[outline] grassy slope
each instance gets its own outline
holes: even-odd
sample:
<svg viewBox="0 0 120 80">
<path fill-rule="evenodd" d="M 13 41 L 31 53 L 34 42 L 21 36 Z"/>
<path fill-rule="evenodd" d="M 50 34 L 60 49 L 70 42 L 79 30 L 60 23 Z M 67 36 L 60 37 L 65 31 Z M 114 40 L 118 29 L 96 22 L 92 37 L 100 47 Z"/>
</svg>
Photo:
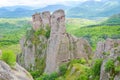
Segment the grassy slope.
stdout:
<svg viewBox="0 0 120 80">
<path fill-rule="evenodd" d="M 29 18 L 24 18 L 16 19 L 18 18 L 14 19 L 9 19 L 1 18 L 0 21 L 0 49 L 3 50 L 13 50 L 14 52 L 18 52 L 19 49 L 20 51 L 19 42 L 20 38 L 24 35 L 25 35 L 27 28 L 30 27 L 30 22 L 27 21 L 31 19 Z"/>
</svg>

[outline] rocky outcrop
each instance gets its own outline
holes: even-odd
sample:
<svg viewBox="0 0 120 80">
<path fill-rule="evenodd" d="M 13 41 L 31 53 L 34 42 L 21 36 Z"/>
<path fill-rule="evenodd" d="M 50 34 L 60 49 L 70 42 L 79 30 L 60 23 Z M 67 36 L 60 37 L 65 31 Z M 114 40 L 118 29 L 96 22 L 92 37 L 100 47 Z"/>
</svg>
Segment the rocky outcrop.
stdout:
<svg viewBox="0 0 120 80">
<path fill-rule="evenodd" d="M 90 56 L 92 52 L 91 48 L 89 44 L 86 40 L 79 38 L 75 38 L 77 37 L 71 36 L 72 35 L 66 33 L 65 22 L 65 14 L 63 10 L 58 10 L 54 12 L 51 17 L 51 32 L 49 41 L 48 45 L 47 54 L 46 63 L 46 67 L 45 72 L 50 73 L 56 71 L 56 70 L 59 66 L 61 63 L 70 61 L 70 60 L 74 59 L 78 59 L 82 57 L 86 59 L 87 60 L 88 60 L 88 56 Z"/>
<path fill-rule="evenodd" d="M 0 80 L 33 80 L 32 76 L 23 68 L 17 64 L 12 68 L 4 62 L 2 61 L 0 61 Z"/>
<path fill-rule="evenodd" d="M 120 65 L 120 61 L 119 61 L 118 57 L 120 57 L 120 45 L 119 47 L 111 49 L 110 54 L 104 61 L 103 59 L 103 63 L 101 67 L 100 80 L 119 80 L 120 78 L 120 70 L 115 70 L 118 69 Z M 108 71 L 107 72 L 105 66 L 108 61 L 109 60 L 113 60 L 114 63 L 113 68 L 112 68 Z M 108 67 L 109 67 L 109 66 L 108 65 Z"/>
<path fill-rule="evenodd" d="M 119 80 L 120 78 L 119 79 L 120 73 L 120 68 L 119 70 L 120 62 L 120 39 L 108 39 L 104 42 L 98 42 L 97 47 L 94 58 L 96 59 L 100 58 L 103 59 L 103 62 L 101 66 L 100 75 L 100 80 Z"/>
<path fill-rule="evenodd" d="M 106 58 L 110 53 L 111 49 L 116 47 L 120 46 L 120 40 L 118 39 L 119 40 L 115 39 L 110 39 L 108 38 L 105 42 L 99 41 L 101 42 L 98 42 L 95 54 L 95 56 L 93 57 L 98 58 Z"/>
<path fill-rule="evenodd" d="M 39 68 L 35 67 L 37 66 L 35 65 L 40 66 L 42 65 L 37 63 L 40 63 L 41 58 L 42 58 L 46 59 L 44 60 L 46 64 L 45 67 L 45 72 L 47 73 L 51 73 L 57 70 L 60 64 L 67 62 L 73 59 L 85 58 L 87 61 L 90 56 L 92 52 L 92 50 L 88 42 L 85 40 L 81 38 L 77 38 L 67 33 L 66 34 L 65 19 L 65 14 L 63 10 L 57 10 L 51 15 L 50 16 L 50 12 L 47 11 L 40 14 L 37 13 L 33 15 L 33 32 L 35 32 L 29 35 L 35 35 L 33 34 L 40 30 L 41 28 L 46 31 L 49 26 L 50 30 L 50 37 L 44 37 L 47 35 L 38 35 L 39 38 L 35 39 L 36 38 L 32 36 L 32 39 L 24 37 L 20 42 L 22 50 L 22 54 L 19 55 L 17 61 L 18 59 L 19 64 L 20 64 L 26 68 L 27 70 L 29 67 L 30 71 L 31 69 L 35 70 Z M 33 44 L 33 42 L 36 43 L 38 44 Z M 31 30 L 28 34 L 31 32 L 32 32 Z M 26 44 L 28 45 L 25 45 Z"/>
</svg>

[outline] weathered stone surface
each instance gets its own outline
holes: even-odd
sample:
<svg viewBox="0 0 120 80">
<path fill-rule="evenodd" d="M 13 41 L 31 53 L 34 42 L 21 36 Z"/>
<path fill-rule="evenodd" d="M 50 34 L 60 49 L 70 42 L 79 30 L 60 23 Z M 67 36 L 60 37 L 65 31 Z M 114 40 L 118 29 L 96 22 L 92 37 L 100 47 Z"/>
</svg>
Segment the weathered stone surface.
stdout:
<svg viewBox="0 0 120 80">
<path fill-rule="evenodd" d="M 38 30 L 42 25 L 42 20 L 40 14 L 41 13 L 37 13 L 33 15 L 32 16 L 33 24 L 33 28 L 34 30 Z"/>
<path fill-rule="evenodd" d="M 59 66 L 62 63 L 70 61 L 71 59 L 75 59 L 82 58 L 82 57 L 86 59 L 88 59 L 88 55 L 89 55 L 89 57 L 92 52 L 91 48 L 86 40 L 77 38 L 72 36 L 71 35 L 66 33 L 65 22 L 65 14 L 63 10 L 58 10 L 54 12 L 51 17 L 51 32 L 49 41 L 48 45 L 47 54 L 46 63 L 46 67 L 45 72 L 47 73 L 51 73 L 55 71 L 56 71 L 56 70 Z"/>
<path fill-rule="evenodd" d="M 105 65 L 107 61 L 110 59 L 114 60 L 114 64 L 116 68 L 116 66 L 120 66 L 119 64 L 120 64 L 120 62 L 117 59 L 118 56 L 120 56 L 120 47 L 114 48 L 110 50 L 110 55 L 103 62 L 102 66 L 101 66 L 100 80 L 110 80 L 111 77 L 110 75 L 111 73 L 110 72 L 107 72 L 105 71 Z M 114 80 L 119 80 L 120 78 L 118 76 L 119 76 L 119 73 L 118 73 L 114 76 Z M 115 73 L 112 73 L 112 74 L 115 74 Z M 118 78 L 119 78 L 119 79 Z"/>
<path fill-rule="evenodd" d="M 114 80 L 120 80 L 120 73 L 118 73 L 114 78 Z"/>
<path fill-rule="evenodd" d="M 120 56 L 120 40 L 118 39 L 114 40 L 116 39 L 108 39 L 104 42 L 99 42 L 97 46 L 97 50 L 95 51 L 97 51 L 95 55 L 95 58 L 102 58 L 103 60 L 102 66 L 101 67 L 100 76 L 100 80 L 110 80 L 112 76 L 110 75 L 114 75 L 113 78 L 115 80 L 119 80 L 120 79 L 119 76 L 120 75 L 119 72 L 117 74 L 115 71 L 111 71 L 107 72 L 105 69 L 105 65 L 108 60 L 112 59 L 114 62 L 114 67 L 120 66 L 120 63 L 117 58 Z"/>
<path fill-rule="evenodd" d="M 85 40 L 81 38 L 77 38 L 67 33 L 66 34 L 65 19 L 65 14 L 63 10 L 57 10 L 51 15 L 50 16 L 50 12 L 47 11 L 42 13 L 41 15 L 39 14 L 37 14 L 33 15 L 33 28 L 36 32 L 40 27 L 40 25 L 42 25 L 41 29 L 42 28 L 46 30 L 46 26 L 50 26 L 48 27 L 51 28 L 51 31 L 49 39 L 45 38 L 45 36 L 41 35 L 39 35 L 39 39 L 36 40 L 41 42 L 40 43 L 34 44 L 31 42 L 30 42 L 31 40 L 25 38 L 20 42 L 22 50 L 22 54 L 19 56 L 18 57 L 18 62 L 27 69 L 28 69 L 32 70 L 32 68 L 34 68 L 33 70 L 35 70 L 39 69 L 35 66 L 37 65 L 40 66 L 42 65 L 38 65 L 39 62 L 42 57 L 45 57 L 46 59 L 46 65 L 45 72 L 47 73 L 51 73 L 57 70 L 60 64 L 70 61 L 72 59 L 74 59 L 85 58 L 87 61 L 90 56 L 92 52 L 92 50 L 88 42 Z M 34 38 L 31 39 L 34 40 Z M 27 45 L 24 44 L 26 43 Z M 37 25 L 37 29 L 36 27 Z M 33 35 L 32 33 L 31 35 Z M 37 60 L 37 64 L 36 62 Z"/>
<path fill-rule="evenodd" d="M 102 41 L 98 42 L 95 54 L 95 56 L 93 57 L 98 58 L 106 58 L 110 53 L 111 49 L 119 46 L 120 44 L 120 40 L 118 39 L 108 39 L 104 42 L 100 42 Z M 108 55 L 107 56 L 107 54 L 108 54 Z"/>
<path fill-rule="evenodd" d="M 32 76 L 23 68 L 17 64 L 16 64 L 14 68 L 12 68 L 4 62 L 2 61 L 0 61 L 0 80 L 33 80 Z"/>
<path fill-rule="evenodd" d="M 30 70 L 34 70 L 32 69 L 35 65 L 35 46 L 30 42 L 32 41 L 26 41 L 26 38 L 22 38 L 20 41 L 21 49 L 23 54 L 18 55 L 18 59 L 20 59 L 16 61 L 20 64 L 22 64 L 20 65 L 27 69 Z M 28 46 L 25 46 L 26 45 Z"/>
<path fill-rule="evenodd" d="M 41 18 L 42 16 L 42 20 L 43 26 L 51 26 L 50 25 L 51 15 L 49 11 L 46 11 L 42 13 Z M 46 27 L 44 27 L 44 28 L 45 28 Z"/>
</svg>

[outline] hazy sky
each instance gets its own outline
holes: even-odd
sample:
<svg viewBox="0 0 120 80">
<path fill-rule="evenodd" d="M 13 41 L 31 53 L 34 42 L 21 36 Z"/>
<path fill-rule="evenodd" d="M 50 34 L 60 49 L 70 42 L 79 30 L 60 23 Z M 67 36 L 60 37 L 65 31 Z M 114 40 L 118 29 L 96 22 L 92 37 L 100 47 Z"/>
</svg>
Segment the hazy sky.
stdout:
<svg viewBox="0 0 120 80">
<path fill-rule="evenodd" d="M 58 3 L 64 3 L 66 1 L 87 1 L 85 0 L 0 0 L 0 7 L 7 6 L 21 5 L 32 6 L 42 6 L 40 7 L 44 6 Z"/>
</svg>

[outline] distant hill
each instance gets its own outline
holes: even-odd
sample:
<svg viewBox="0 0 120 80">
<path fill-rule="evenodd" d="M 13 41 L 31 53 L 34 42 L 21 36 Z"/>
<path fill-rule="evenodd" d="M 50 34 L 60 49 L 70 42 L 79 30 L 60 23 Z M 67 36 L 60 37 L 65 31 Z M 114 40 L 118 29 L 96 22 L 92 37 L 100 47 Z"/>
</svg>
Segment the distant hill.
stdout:
<svg viewBox="0 0 120 80">
<path fill-rule="evenodd" d="M 115 15 L 114 15 L 107 19 L 103 24 L 108 25 L 120 25 L 120 13 Z"/>
<path fill-rule="evenodd" d="M 81 3 L 75 7 L 72 8 L 67 11 L 67 15 L 68 17 L 72 17 L 87 18 L 102 17 L 106 17 L 110 16 L 114 14 L 120 13 L 120 0 L 104 0 L 98 1 L 91 0 Z"/>
<path fill-rule="evenodd" d="M 64 3 L 66 4 L 63 4 L 49 5 L 42 8 L 37 8 L 37 9 L 32 7 L 24 6 L 12 6 L 4 7 L 0 8 L 0 17 L 4 17 L 8 18 L 11 17 L 9 18 L 13 17 L 11 18 L 16 17 L 29 17 L 36 12 L 41 12 L 50 10 L 48 11 L 52 12 L 58 9 L 62 9 L 66 11 L 66 16 L 70 18 L 72 17 L 73 18 L 87 18 L 92 19 L 90 18 L 106 17 L 116 14 L 120 13 L 120 0 L 103 0 L 99 1 L 93 0 L 89 0 L 84 2 L 76 1 L 69 1 Z"/>
<path fill-rule="evenodd" d="M 36 12 L 39 12 L 48 11 L 48 10 L 52 12 L 58 9 L 68 10 L 66 9 L 70 8 L 68 6 L 60 5 L 49 5 L 47 6 L 42 8 L 36 9 L 31 8 L 26 6 L 18 6 L 8 7 L 4 7 L 0 8 L 0 17 L 3 18 L 10 18 L 23 17 L 32 17 L 30 16 Z"/>
</svg>

